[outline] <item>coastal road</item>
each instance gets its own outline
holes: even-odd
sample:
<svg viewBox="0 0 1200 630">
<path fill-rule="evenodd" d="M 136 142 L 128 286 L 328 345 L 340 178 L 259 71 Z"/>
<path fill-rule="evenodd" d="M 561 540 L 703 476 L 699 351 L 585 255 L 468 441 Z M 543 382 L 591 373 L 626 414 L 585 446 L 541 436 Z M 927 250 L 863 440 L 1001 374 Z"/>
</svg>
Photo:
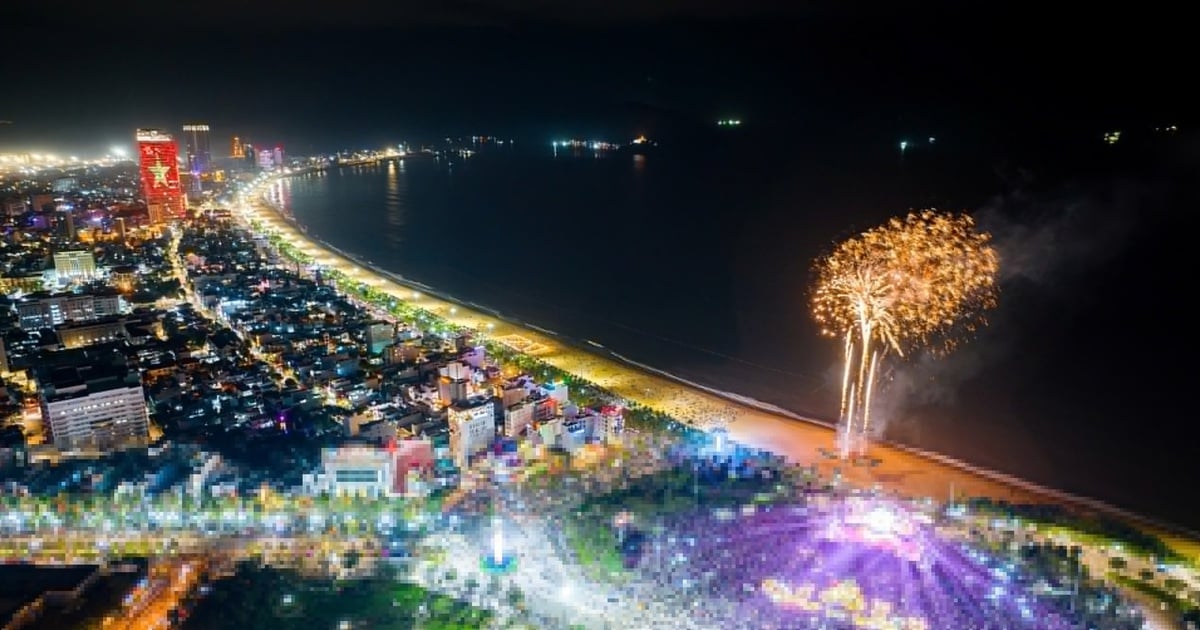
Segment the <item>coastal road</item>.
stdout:
<svg viewBox="0 0 1200 630">
<path fill-rule="evenodd" d="M 834 429 L 821 423 L 799 419 L 740 403 L 610 358 L 566 344 L 553 335 L 517 325 L 472 308 L 427 294 L 420 287 L 403 285 L 384 274 L 378 273 L 314 240 L 269 205 L 256 199 L 242 210 L 243 217 L 277 233 L 322 266 L 335 269 L 349 277 L 425 309 L 457 325 L 472 328 L 561 369 L 602 386 L 617 395 L 701 427 L 718 422 L 726 426 L 732 439 L 749 447 L 768 450 L 798 464 L 817 467 L 818 471 L 858 487 L 874 488 L 908 497 L 928 497 L 940 501 L 955 497 L 985 497 L 1019 503 L 1070 502 L 1062 496 L 1013 480 L 1008 480 L 889 445 L 877 444 L 870 449 L 874 465 L 854 464 L 825 455 L 836 451 Z M 1134 523 L 1160 536 L 1179 551 L 1193 558 L 1200 556 L 1200 544 L 1143 521 Z"/>
</svg>

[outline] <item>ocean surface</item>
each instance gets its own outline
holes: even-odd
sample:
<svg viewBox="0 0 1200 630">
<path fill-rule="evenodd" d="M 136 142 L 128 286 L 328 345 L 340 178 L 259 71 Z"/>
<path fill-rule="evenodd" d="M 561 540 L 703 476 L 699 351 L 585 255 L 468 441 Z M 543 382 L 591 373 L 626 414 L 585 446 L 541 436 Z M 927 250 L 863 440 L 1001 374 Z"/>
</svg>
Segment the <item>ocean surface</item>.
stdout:
<svg viewBox="0 0 1200 630">
<path fill-rule="evenodd" d="M 697 382 L 827 420 L 837 415 L 839 343 L 820 336 L 807 311 L 812 263 L 838 241 L 916 207 L 970 211 L 995 237 L 1003 263 L 1001 302 L 986 327 L 949 356 L 896 359 L 886 374 L 882 408 L 890 438 L 1200 529 L 1200 512 L 1183 489 L 1200 471 L 1188 407 L 1186 354 L 1167 360 L 1184 341 L 1171 298 L 1188 296 L 1190 271 L 1174 259 L 1191 238 L 1184 228 L 1195 145 L 1185 138 L 1149 136 L 1112 148 L 1093 138 L 1054 139 L 1022 145 L 921 139 L 900 152 L 892 142 L 808 142 L 740 132 L 677 141 L 642 153 L 553 150 L 548 141 L 480 146 L 471 158 L 414 157 L 398 163 L 339 168 L 282 179 L 271 192 L 314 235 L 392 272 L 572 338 L 595 341 L 623 355 Z"/>
</svg>

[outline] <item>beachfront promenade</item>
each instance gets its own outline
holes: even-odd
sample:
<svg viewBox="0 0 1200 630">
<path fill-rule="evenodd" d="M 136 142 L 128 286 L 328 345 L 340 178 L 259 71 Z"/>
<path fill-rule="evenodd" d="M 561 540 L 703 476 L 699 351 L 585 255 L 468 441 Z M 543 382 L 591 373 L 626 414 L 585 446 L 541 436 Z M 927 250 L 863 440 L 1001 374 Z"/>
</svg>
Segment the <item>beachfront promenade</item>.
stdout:
<svg viewBox="0 0 1200 630">
<path fill-rule="evenodd" d="M 604 387 L 618 396 L 702 427 L 715 421 L 724 423 L 732 439 L 744 445 L 771 451 L 801 465 L 815 465 L 824 475 L 837 476 L 855 487 L 874 488 L 910 497 L 928 497 L 941 501 L 951 498 L 984 497 L 1015 502 L 1074 502 L 1064 495 L 948 461 L 888 445 L 874 445 L 870 452 L 874 465 L 852 464 L 825 455 L 836 451 L 834 430 L 825 424 L 801 420 L 728 399 L 617 360 L 569 345 L 554 337 L 428 293 L 418 286 L 404 285 L 312 239 L 266 203 L 256 201 L 241 209 L 246 219 L 256 221 L 280 235 L 320 265 L 331 268 L 404 301 L 411 302 L 459 326 L 470 327 L 563 370 Z M 1120 514 L 1163 536 L 1178 550 L 1193 556 L 1200 547 L 1143 520 Z"/>
</svg>

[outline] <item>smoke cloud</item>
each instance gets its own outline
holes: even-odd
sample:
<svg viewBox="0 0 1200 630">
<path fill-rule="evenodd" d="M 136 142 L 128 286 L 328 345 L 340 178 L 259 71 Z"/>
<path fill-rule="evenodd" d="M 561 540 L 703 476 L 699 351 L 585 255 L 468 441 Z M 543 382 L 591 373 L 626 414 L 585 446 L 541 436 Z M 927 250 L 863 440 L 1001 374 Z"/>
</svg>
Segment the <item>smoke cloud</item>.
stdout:
<svg viewBox="0 0 1200 630">
<path fill-rule="evenodd" d="M 1073 184 L 1050 194 L 1037 195 L 1020 192 L 996 198 L 974 213 L 980 229 L 991 233 L 1000 256 L 1000 305 L 988 315 L 989 325 L 944 357 L 924 353 L 905 358 L 892 357 L 889 368 L 884 374 L 874 411 L 878 432 L 909 433 L 918 419 L 905 413 L 911 408 L 928 406 L 949 407 L 957 401 L 959 389 L 1012 352 L 1023 334 L 1022 321 L 1046 315 L 1030 312 L 1028 296 L 1035 293 L 1040 299 L 1031 302 L 1044 306 L 1046 301 L 1069 302 L 1078 291 L 1070 281 L 1119 255 L 1127 246 L 1140 222 L 1157 206 L 1159 192 L 1153 186 L 1127 181 L 1108 184 L 1102 187 Z"/>
<path fill-rule="evenodd" d="M 1086 270 L 1113 257 L 1123 249 L 1140 216 L 1154 206 L 1158 193 L 1147 185 L 1123 181 L 1098 190 L 1075 184 L 1048 196 L 1034 196 L 1020 192 L 996 198 L 974 214 L 980 228 L 992 234 L 1001 258 L 1001 288 L 1017 279 L 1044 285 L 1055 283 L 1064 278 Z"/>
</svg>

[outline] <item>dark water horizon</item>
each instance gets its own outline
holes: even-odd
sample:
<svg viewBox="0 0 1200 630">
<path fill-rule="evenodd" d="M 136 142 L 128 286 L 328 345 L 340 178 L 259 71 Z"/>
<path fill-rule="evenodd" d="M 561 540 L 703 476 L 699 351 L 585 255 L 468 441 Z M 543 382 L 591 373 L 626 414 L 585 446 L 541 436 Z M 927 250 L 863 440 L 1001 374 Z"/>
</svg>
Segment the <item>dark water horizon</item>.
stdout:
<svg viewBox="0 0 1200 630">
<path fill-rule="evenodd" d="M 547 141 L 481 149 L 473 158 L 426 158 L 308 173 L 279 181 L 273 194 L 312 235 L 395 273 L 575 339 L 593 340 L 622 355 L 699 383 L 826 420 L 837 416 L 839 344 L 820 336 L 806 309 L 813 261 L 837 242 L 911 209 L 929 207 L 970 212 L 994 236 L 1002 257 L 1001 300 L 987 327 L 949 356 L 896 359 L 887 373 L 882 404 L 888 438 L 1199 529 L 1200 514 L 1172 489 L 1173 481 L 1200 471 L 1190 456 L 1190 439 L 1161 440 L 1146 434 L 1153 421 L 1183 436 L 1182 372 L 1158 368 L 1171 337 L 1147 297 L 1183 278 L 1183 270 L 1162 262 L 1179 238 L 1192 147 L 1182 138 L 1147 138 L 1137 147 L 1108 147 L 1099 142 L 1056 145 L 958 144 L 948 138 L 913 140 L 902 156 L 895 144 L 745 136 L 696 138 L 642 153 L 554 153 Z"/>
</svg>

